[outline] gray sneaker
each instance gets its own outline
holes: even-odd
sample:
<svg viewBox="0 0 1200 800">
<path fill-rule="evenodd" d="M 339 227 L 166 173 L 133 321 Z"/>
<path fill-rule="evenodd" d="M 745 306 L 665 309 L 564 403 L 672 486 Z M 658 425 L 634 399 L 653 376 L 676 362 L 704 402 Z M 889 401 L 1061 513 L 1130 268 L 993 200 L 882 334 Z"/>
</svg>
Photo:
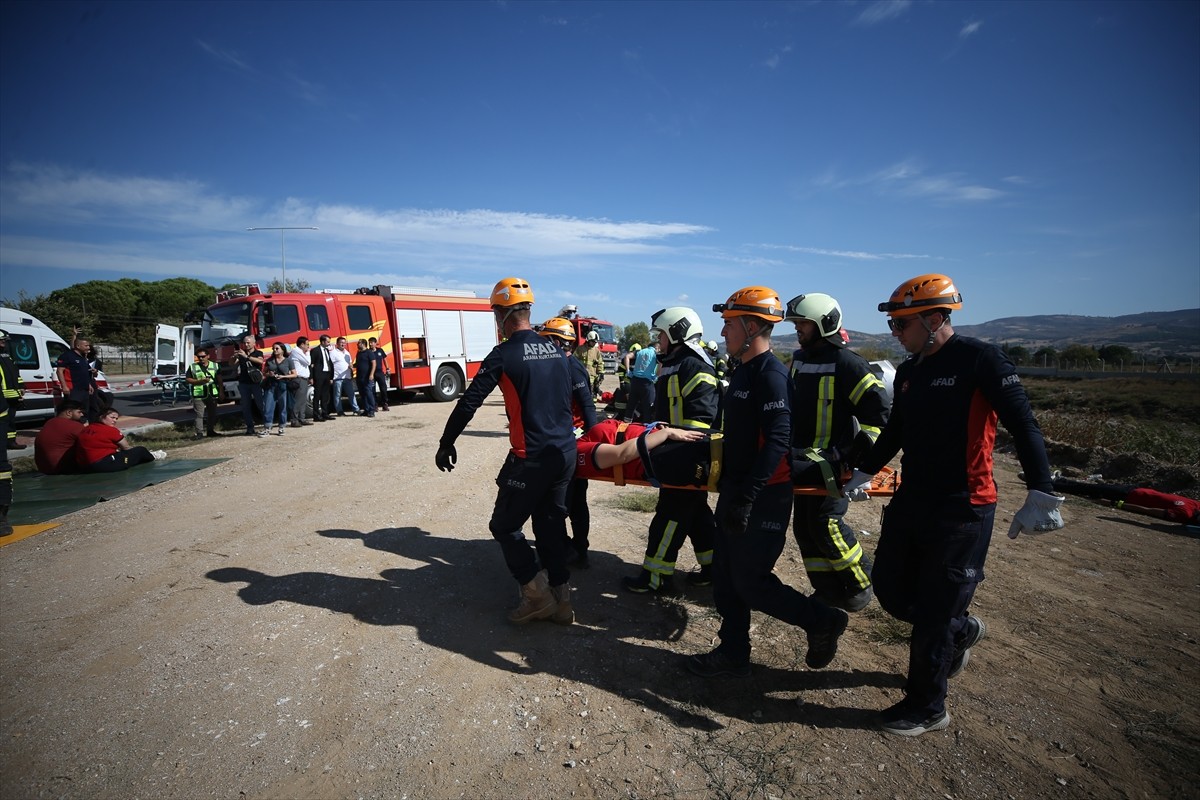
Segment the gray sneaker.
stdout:
<svg viewBox="0 0 1200 800">
<path fill-rule="evenodd" d="M 881 722 L 880 727 L 883 731 L 896 735 L 911 737 L 915 737 L 931 731 L 943 730 L 949 726 L 950 718 L 949 713 L 943 710 L 940 714 L 936 714 L 925 718 L 919 718 L 915 716 L 907 716 L 896 719 L 892 719 Z"/>
</svg>

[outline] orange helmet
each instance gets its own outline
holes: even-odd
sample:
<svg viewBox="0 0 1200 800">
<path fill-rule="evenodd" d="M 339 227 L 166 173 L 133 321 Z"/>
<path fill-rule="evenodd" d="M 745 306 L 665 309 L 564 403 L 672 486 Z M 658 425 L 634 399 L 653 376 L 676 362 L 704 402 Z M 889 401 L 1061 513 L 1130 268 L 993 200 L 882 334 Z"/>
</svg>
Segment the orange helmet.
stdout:
<svg viewBox="0 0 1200 800">
<path fill-rule="evenodd" d="M 721 314 L 722 318 L 727 320 L 740 316 L 754 316 L 773 324 L 784 320 L 784 310 L 778 294 L 772 289 L 760 286 L 750 286 L 734 292 L 724 304 L 713 304 L 713 311 Z"/>
<path fill-rule="evenodd" d="M 493 307 L 510 307 L 522 304 L 532 304 L 534 300 L 533 292 L 528 282 L 520 278 L 511 277 L 503 279 L 496 284 L 491 293 L 490 302 Z"/>
<path fill-rule="evenodd" d="M 929 310 L 938 309 L 956 310 L 962 308 L 962 297 L 949 277 L 939 274 L 926 274 L 907 280 L 895 289 L 888 302 L 879 304 L 878 310 L 894 317 L 913 316 Z"/>
<path fill-rule="evenodd" d="M 577 341 L 571 323 L 565 319 L 560 317 L 556 317 L 548 320 L 536 329 L 540 335 L 548 337 L 556 337 L 573 344 Z"/>
</svg>

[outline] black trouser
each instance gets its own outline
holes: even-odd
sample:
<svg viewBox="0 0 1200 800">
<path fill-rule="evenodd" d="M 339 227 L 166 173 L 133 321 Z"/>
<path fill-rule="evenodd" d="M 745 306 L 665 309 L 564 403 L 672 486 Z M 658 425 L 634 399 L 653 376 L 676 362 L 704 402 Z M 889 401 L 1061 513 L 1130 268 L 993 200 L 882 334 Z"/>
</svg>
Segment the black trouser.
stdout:
<svg viewBox="0 0 1200 800">
<path fill-rule="evenodd" d="M 332 378 L 326 374 L 314 374 L 313 379 L 313 419 L 323 419 L 332 415 L 334 411 L 332 392 Z"/>
<path fill-rule="evenodd" d="M 137 465 L 154 461 L 154 457 L 149 450 L 141 446 L 136 446 L 125 450 L 121 450 L 87 466 L 84 471 L 90 473 L 108 473 L 122 471 Z"/>
<path fill-rule="evenodd" d="M 590 518 L 590 511 L 587 499 L 587 494 L 589 481 L 585 479 L 573 479 L 570 483 L 568 491 L 568 516 L 570 520 L 572 534 L 570 540 L 571 546 L 581 555 L 586 555 L 589 548 Z"/>
<path fill-rule="evenodd" d="M 12 488 L 12 466 L 8 459 L 7 450 L 7 436 L 11 418 L 14 413 L 11 409 L 0 415 L 0 506 L 6 509 L 11 506 L 13 497 Z"/>
<path fill-rule="evenodd" d="M 388 374 L 377 373 L 375 379 L 376 390 L 375 394 L 376 407 L 387 410 L 389 406 L 388 400 L 389 378 Z"/>
<path fill-rule="evenodd" d="M 714 602 L 722 621 L 719 633 L 720 647 L 730 658 L 740 662 L 748 661 L 751 647 L 749 635 L 752 610 L 757 610 L 809 632 L 825 625 L 834 613 L 830 608 L 781 581 L 772 570 L 786 542 L 786 532 L 791 506 L 791 483 L 766 485 L 754 500 L 746 532 L 734 535 L 718 527 L 713 565 Z M 718 497 L 717 510 L 719 516 L 729 501 L 727 494 Z"/>
<path fill-rule="evenodd" d="M 693 490 L 661 488 L 655 514 L 651 522 L 643 566 L 650 574 L 650 584 L 653 589 L 659 587 L 662 577 L 673 575 L 678 554 L 685 538 L 690 538 L 698 564 L 703 567 L 713 562 L 713 547 L 716 525 L 712 510 L 708 504 L 707 492 Z"/>
<path fill-rule="evenodd" d="M 1091 499 L 1102 499 L 1115 502 L 1125 500 L 1129 494 L 1137 487 L 1130 484 L 1110 484 L 1060 478 L 1053 478 L 1052 484 L 1054 491 L 1080 496 Z"/>
<path fill-rule="evenodd" d="M 538 454 L 537 459 L 522 459 L 510 453 L 496 480 L 499 489 L 489 529 L 500 545 L 507 567 L 521 586 L 530 582 L 541 568 L 547 569 L 550 585 L 558 586 L 570 579 L 566 561 L 568 544 L 566 529 L 566 494 L 574 472 L 574 453 L 549 450 Z M 531 520 L 536 549 L 530 545 L 521 528 L 527 520 Z"/>
<path fill-rule="evenodd" d="M 817 595 L 831 602 L 836 602 L 857 594 L 870 586 L 870 563 L 856 539 L 853 529 L 843 519 L 849 504 L 848 500 L 840 496 L 820 495 L 795 495 L 793 532 L 801 553 L 806 573 Z"/>
<path fill-rule="evenodd" d="M 979 581 L 984 580 L 984 565 L 994 523 L 995 504 L 971 505 L 966 495 L 916 497 L 902 486 L 885 509 L 880 539 L 871 576 L 877 600 L 886 612 L 913 625 L 905 703 L 922 716 L 938 715 L 944 710 L 948 674 L 957 643 L 962 643 L 968 608 Z"/>
<path fill-rule="evenodd" d="M 650 420 L 651 412 L 654 403 L 656 391 L 654 381 L 639 378 L 631 377 L 629 384 L 629 392 L 625 417 L 626 420 L 646 422 Z"/>
</svg>

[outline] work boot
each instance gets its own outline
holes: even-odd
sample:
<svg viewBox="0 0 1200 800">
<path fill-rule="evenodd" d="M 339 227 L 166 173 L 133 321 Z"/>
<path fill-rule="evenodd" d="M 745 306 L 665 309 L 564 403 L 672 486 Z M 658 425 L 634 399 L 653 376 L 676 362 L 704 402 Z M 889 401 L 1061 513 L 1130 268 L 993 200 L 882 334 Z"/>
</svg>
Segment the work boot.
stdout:
<svg viewBox="0 0 1200 800">
<path fill-rule="evenodd" d="M 521 601 L 517 608 L 510 612 L 508 616 L 509 621 L 518 624 L 524 624 L 535 619 L 545 619 L 554 615 L 557 610 L 557 602 L 548 584 L 545 571 L 538 573 L 531 581 L 520 587 L 520 595 Z"/>
<path fill-rule="evenodd" d="M 550 618 L 553 623 L 564 625 L 571 625 L 574 621 L 575 617 L 570 598 L 571 589 L 568 581 L 560 585 L 549 587 L 558 608 Z"/>
<path fill-rule="evenodd" d="M 0 537 L 10 536 L 14 531 L 14 529 L 8 519 L 9 506 L 0 506 Z"/>
<path fill-rule="evenodd" d="M 831 615 L 824 626 L 814 631 L 807 632 L 808 648 L 805 658 L 806 665 L 811 669 L 820 669 L 829 665 L 835 656 L 837 651 L 838 640 L 848 625 L 848 615 L 840 609 L 830 609 Z"/>
<path fill-rule="evenodd" d="M 873 597 L 873 589 L 869 586 L 859 591 L 849 594 L 842 592 L 836 594 L 817 592 L 816 598 L 827 605 L 853 613 L 863 610 L 871 601 Z"/>
<path fill-rule="evenodd" d="M 627 591 L 638 594 L 674 594 L 673 576 L 654 573 L 644 569 L 635 577 L 624 577 L 621 581 L 622 587 Z"/>
<path fill-rule="evenodd" d="M 956 647 L 947 678 L 954 678 L 963 671 L 969 662 L 971 648 L 980 642 L 986 637 L 987 627 L 982 619 L 973 615 L 969 615 L 963 628 L 964 641 Z"/>
<path fill-rule="evenodd" d="M 707 653 L 694 655 L 689 657 L 685 660 L 685 666 L 692 673 L 705 678 L 745 678 L 750 676 L 750 662 L 731 658 L 719 647 Z"/>
<path fill-rule="evenodd" d="M 712 585 L 712 570 L 711 565 L 702 565 L 699 570 L 687 573 L 685 580 L 689 586 L 698 587 L 706 587 Z"/>
</svg>

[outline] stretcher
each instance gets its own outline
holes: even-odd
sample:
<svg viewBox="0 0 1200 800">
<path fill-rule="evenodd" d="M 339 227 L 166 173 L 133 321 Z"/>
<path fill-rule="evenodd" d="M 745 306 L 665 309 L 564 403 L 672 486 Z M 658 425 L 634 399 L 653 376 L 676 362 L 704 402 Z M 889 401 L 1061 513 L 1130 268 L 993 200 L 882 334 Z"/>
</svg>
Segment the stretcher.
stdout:
<svg viewBox="0 0 1200 800">
<path fill-rule="evenodd" d="M 618 486 L 632 485 L 654 488 L 669 488 L 713 492 L 717 491 L 715 479 L 703 486 L 697 485 L 678 485 L 656 484 L 645 480 L 629 479 L 620 474 L 619 468 L 613 467 L 614 476 L 589 476 L 587 480 L 596 480 L 611 483 Z M 874 476 L 869 485 L 864 487 L 868 495 L 874 497 L 892 497 L 900 484 L 900 473 L 889 467 L 885 467 Z M 793 486 L 793 495 L 827 496 L 828 491 L 822 486 Z"/>
</svg>

